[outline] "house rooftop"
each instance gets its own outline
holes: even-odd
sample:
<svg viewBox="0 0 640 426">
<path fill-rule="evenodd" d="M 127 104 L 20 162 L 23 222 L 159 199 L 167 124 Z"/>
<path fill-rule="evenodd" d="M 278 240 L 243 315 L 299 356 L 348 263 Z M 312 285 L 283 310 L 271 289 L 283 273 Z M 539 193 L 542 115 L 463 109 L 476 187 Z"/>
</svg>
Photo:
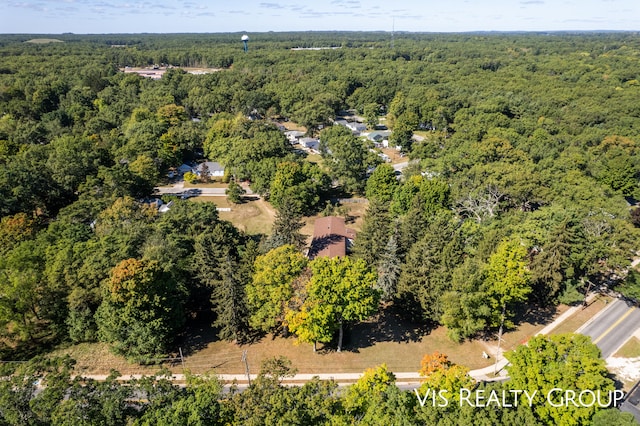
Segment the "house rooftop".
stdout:
<svg viewBox="0 0 640 426">
<path fill-rule="evenodd" d="M 355 237 L 355 232 L 345 226 L 344 218 L 332 216 L 318 218 L 314 225 L 314 230 L 312 242 L 307 256 L 311 259 L 319 257 L 327 257 L 331 258 L 341 256 L 345 256 L 350 243 Z"/>
<path fill-rule="evenodd" d="M 206 165 L 208 169 L 209 173 L 220 172 L 224 172 L 225 168 L 219 163 L 217 162 L 207 161 L 202 163 L 201 163 L 197 166 L 196 171 L 201 172 L 204 164 L 205 165 Z"/>
</svg>

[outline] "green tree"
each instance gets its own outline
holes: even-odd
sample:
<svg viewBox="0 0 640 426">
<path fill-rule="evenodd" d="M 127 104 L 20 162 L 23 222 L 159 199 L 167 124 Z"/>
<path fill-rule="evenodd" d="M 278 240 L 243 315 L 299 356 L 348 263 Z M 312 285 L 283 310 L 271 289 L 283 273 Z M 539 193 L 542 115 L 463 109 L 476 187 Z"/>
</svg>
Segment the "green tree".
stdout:
<svg viewBox="0 0 640 426">
<path fill-rule="evenodd" d="M 285 245 L 271 250 L 264 255 L 257 257 L 254 265 L 255 271 L 251 280 L 246 286 L 247 301 L 251 314 L 248 323 L 254 328 L 267 331 L 277 327 L 284 319 L 285 309 L 293 295 L 293 283 L 307 266 L 307 260 L 293 245 Z"/>
<path fill-rule="evenodd" d="M 385 247 L 392 229 L 392 225 L 390 215 L 386 205 L 374 199 L 369 205 L 365 214 L 363 226 L 357 237 L 353 250 L 355 256 L 366 261 L 367 264 L 373 267 L 377 266 L 385 249 Z"/>
<path fill-rule="evenodd" d="M 295 204 L 284 199 L 279 209 L 277 209 L 273 226 L 272 234 L 266 242 L 266 250 L 289 244 L 300 250 L 304 247 L 306 238 L 300 231 L 304 225 L 302 221 L 302 216 L 296 212 Z"/>
<path fill-rule="evenodd" d="M 197 182 L 198 180 L 198 176 L 194 173 L 190 171 L 187 171 L 184 175 L 183 177 L 185 181 L 186 182 L 192 184 Z"/>
<path fill-rule="evenodd" d="M 533 409 L 537 418 L 544 424 L 556 424 L 571 425 L 588 424 L 596 412 L 601 409 L 597 404 L 590 406 L 586 404 L 560 404 L 565 391 L 574 391 L 577 395 L 584 390 L 606 393 L 614 390 L 614 385 L 608 374 L 604 361 L 600 357 L 600 350 L 591 342 L 589 337 L 577 334 L 562 334 L 549 336 L 536 336 L 529 340 L 528 345 L 521 345 L 515 350 L 504 354 L 511 364 L 507 366 L 510 378 L 509 384 L 512 389 L 520 389 L 531 394 L 537 390 L 537 395 L 533 402 Z M 555 388 L 561 388 L 563 392 L 549 392 Z"/>
<path fill-rule="evenodd" d="M 36 222 L 33 218 L 29 218 L 26 213 L 19 213 L 9 216 L 5 216 L 0 219 L 0 254 L 4 254 L 12 249 L 16 245 L 23 241 L 31 239 L 36 235 Z"/>
<path fill-rule="evenodd" d="M 381 300 L 387 302 L 393 300 L 396 295 L 397 287 L 401 272 L 401 263 L 398 254 L 398 245 L 395 231 L 388 239 L 387 243 L 378 263 L 378 280 L 376 286 L 381 292 Z"/>
<path fill-rule="evenodd" d="M 609 408 L 611 409 L 600 410 L 593 416 L 591 426 L 607 426 L 611 425 L 624 426 L 637 426 L 638 423 L 632 414 L 627 412 L 622 412 L 618 409 L 614 408 Z"/>
<path fill-rule="evenodd" d="M 398 284 L 397 297 L 401 302 L 407 315 L 434 323 L 439 323 L 444 310 L 442 295 L 451 288 L 451 275 L 456 265 L 463 261 L 463 247 L 460 232 L 456 222 L 452 220 L 445 214 L 437 217 L 426 229 L 422 238 L 411 247 L 402 270 Z"/>
<path fill-rule="evenodd" d="M 64 399 L 51 411 L 52 423 L 65 426 L 84 425 L 88 426 L 96 424 L 121 424 L 134 419 L 138 413 L 127 402 L 133 397 L 135 386 L 121 384 L 118 380 L 120 374 L 113 370 L 104 381 L 96 381 L 88 378 L 76 377 L 69 387 Z"/>
<path fill-rule="evenodd" d="M 395 169 L 387 163 L 378 165 L 367 181 L 365 195 L 370 202 L 376 201 L 388 206 L 392 199 L 398 185 L 395 173 Z"/>
<path fill-rule="evenodd" d="M 617 290 L 626 297 L 637 301 L 640 300 L 640 273 L 632 269 L 625 278 L 623 283 L 617 287 Z"/>
<path fill-rule="evenodd" d="M 211 301 L 216 318 L 213 325 L 219 329 L 218 334 L 220 338 L 240 342 L 246 337 L 248 312 L 247 311 L 244 279 L 246 275 L 241 267 L 240 258 L 236 248 L 242 244 L 234 229 L 221 223 L 215 226 L 211 231 L 200 234 L 195 241 L 195 249 L 193 266 L 199 279 L 211 292 Z"/>
<path fill-rule="evenodd" d="M 103 287 L 103 301 L 96 313 L 99 338 L 103 341 L 110 343 L 113 351 L 135 360 L 141 360 L 147 357 L 167 353 L 169 346 L 185 322 L 184 303 L 187 291 L 168 274 L 162 270 L 156 261 L 142 261 L 132 258 L 121 261 L 112 271 L 110 277 Z"/>
<path fill-rule="evenodd" d="M 376 164 L 375 154 L 370 153 L 367 144 L 361 140 L 354 137 L 350 130 L 343 126 L 331 126 L 326 128 L 321 132 L 320 139 L 320 149 L 326 165 L 329 169 L 333 178 L 338 180 L 346 191 L 358 193 L 363 193 L 365 188 L 367 170 Z"/>
<path fill-rule="evenodd" d="M 269 201 L 278 209 L 285 205 L 295 209 L 295 212 L 299 214 L 309 214 L 317 209 L 322 195 L 328 190 L 330 183 L 328 176 L 316 165 L 308 162 L 301 163 L 297 162 L 283 162 L 278 165 L 269 190 Z"/>
<path fill-rule="evenodd" d="M 373 288 L 376 282 L 376 274 L 369 269 L 363 260 L 353 261 L 347 257 L 329 258 L 320 257 L 310 263 L 312 277 L 306 287 L 306 298 L 299 311 L 290 313 L 287 317 L 289 328 L 304 341 L 329 341 L 334 331 L 339 331 L 338 344 L 338 353 L 342 348 L 343 329 L 346 322 L 353 321 L 361 321 L 371 316 L 378 308 L 379 296 L 378 291 Z"/>
<path fill-rule="evenodd" d="M 499 326 L 499 339 L 501 339 L 504 325 L 511 326 L 510 319 L 512 314 L 509 310 L 513 304 L 526 301 L 531 290 L 530 283 L 531 274 L 527 264 L 527 250 L 518 239 L 505 239 L 497 247 L 495 253 L 490 256 L 487 265 L 484 285 L 492 303 L 492 308 L 500 310 L 499 319 L 493 323 Z M 499 318 L 494 313 L 494 319 Z"/>
<path fill-rule="evenodd" d="M 364 106 L 363 113 L 366 122 L 369 129 L 375 129 L 379 122 L 379 118 L 378 116 L 380 109 L 379 105 L 375 103 L 369 103 Z"/>
<path fill-rule="evenodd" d="M 385 399 L 386 394 L 392 389 L 396 387 L 395 383 L 396 379 L 395 375 L 387 368 L 386 363 L 373 368 L 367 369 L 361 378 L 355 383 L 348 388 L 344 397 L 344 406 L 347 415 L 355 419 L 360 419 L 376 404 Z"/>
<path fill-rule="evenodd" d="M 393 127 L 393 131 L 389 137 L 389 144 L 393 146 L 401 146 L 404 153 L 405 152 L 410 152 L 413 144 L 413 131 L 417 126 L 417 121 L 418 117 L 413 113 L 409 113 L 402 115 L 396 119 Z"/>
<path fill-rule="evenodd" d="M 227 198 L 230 202 L 234 204 L 238 204 L 242 203 L 242 196 L 247 192 L 234 180 L 229 183 L 228 187 L 225 191 Z"/>
<path fill-rule="evenodd" d="M 223 387 L 217 377 L 209 375 L 197 376 L 187 373 L 185 390 L 150 409 L 146 409 L 136 424 L 148 426 L 162 424 L 185 424 L 197 426 L 226 424 L 223 420 L 222 408 L 220 403 Z"/>
<path fill-rule="evenodd" d="M 473 337 L 485 330 L 490 326 L 493 313 L 491 304 L 487 293 L 484 287 L 485 273 L 485 266 L 475 258 L 471 257 L 453 271 L 451 289 L 443 294 L 442 299 L 443 309 L 442 324 L 446 326 L 448 336 L 456 342 Z"/>
</svg>

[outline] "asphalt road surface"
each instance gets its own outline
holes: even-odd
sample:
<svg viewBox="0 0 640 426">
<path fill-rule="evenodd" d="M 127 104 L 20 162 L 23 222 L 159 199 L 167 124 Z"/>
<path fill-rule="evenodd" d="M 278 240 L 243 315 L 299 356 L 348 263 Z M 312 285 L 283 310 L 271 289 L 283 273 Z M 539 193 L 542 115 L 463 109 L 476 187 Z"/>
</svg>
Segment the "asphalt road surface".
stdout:
<svg viewBox="0 0 640 426">
<path fill-rule="evenodd" d="M 640 328 L 640 308 L 633 306 L 622 300 L 616 299 L 612 304 L 603 311 L 592 321 L 579 331 L 582 334 L 590 336 L 592 340 L 601 350 L 603 359 L 605 359 L 612 355 L 622 345 Z"/>
</svg>

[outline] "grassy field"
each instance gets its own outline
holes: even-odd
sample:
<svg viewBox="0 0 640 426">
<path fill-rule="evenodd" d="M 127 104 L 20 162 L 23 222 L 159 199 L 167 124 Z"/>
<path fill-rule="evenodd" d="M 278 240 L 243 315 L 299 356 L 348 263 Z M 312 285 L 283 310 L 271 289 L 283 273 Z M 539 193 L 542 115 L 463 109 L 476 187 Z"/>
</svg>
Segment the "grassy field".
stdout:
<svg viewBox="0 0 640 426">
<path fill-rule="evenodd" d="M 306 161 L 320 165 L 322 165 L 322 157 L 320 154 L 314 153 L 310 153 L 305 157 Z"/>
<path fill-rule="evenodd" d="M 270 204 L 261 199 L 250 200 L 250 196 L 245 197 L 247 201 L 241 204 L 234 204 L 229 202 L 226 197 L 212 196 L 214 197 L 200 196 L 189 199 L 195 202 L 213 202 L 217 207 L 224 208 L 231 208 L 230 212 L 219 211 L 219 217 L 232 223 L 239 229 L 249 234 L 270 234 L 275 216 L 275 212 Z"/>
<path fill-rule="evenodd" d="M 429 329 L 402 319 L 396 309 L 388 308 L 371 320 L 346 329 L 343 352 L 338 353 L 334 344 L 318 345 L 318 353 L 313 353 L 311 344 L 299 344 L 294 336 L 286 337 L 267 335 L 250 344 L 242 345 L 218 340 L 213 329 L 207 324 L 192 324 L 188 333 L 177 342 L 173 356 L 177 356 L 178 348 L 182 349 L 185 356 L 185 367 L 195 373 L 214 371 L 219 374 L 242 374 L 245 368 L 241 360 L 243 351 L 247 351 L 251 373 L 257 373 L 262 360 L 270 357 L 283 355 L 289 358 L 300 373 L 361 372 L 368 368 L 384 363 L 394 372 L 413 372 L 419 370 L 422 357 L 435 351 L 446 353 L 453 362 L 476 370 L 493 364 L 496 345 L 495 339 L 487 341 L 475 340 L 458 344 L 448 338 L 444 327 Z M 76 370 L 84 374 L 108 374 L 112 367 L 125 376 L 132 374 L 150 374 L 158 370 L 160 366 L 140 367 L 110 353 L 107 346 L 101 343 L 84 343 L 55 351 L 54 355 L 69 355 L 77 361 Z M 518 329 L 504 334 L 503 350 L 510 350 L 527 340 L 555 317 L 562 313 L 563 309 L 529 312 L 523 317 Z M 175 373 L 182 372 L 181 362 L 173 361 L 162 365 Z M 486 360 L 482 356 L 483 351 L 489 353 L 492 357 Z"/>
<path fill-rule="evenodd" d="M 615 357 L 628 358 L 635 358 L 640 357 L 640 341 L 637 337 L 633 337 L 628 341 L 616 352 Z"/>
</svg>

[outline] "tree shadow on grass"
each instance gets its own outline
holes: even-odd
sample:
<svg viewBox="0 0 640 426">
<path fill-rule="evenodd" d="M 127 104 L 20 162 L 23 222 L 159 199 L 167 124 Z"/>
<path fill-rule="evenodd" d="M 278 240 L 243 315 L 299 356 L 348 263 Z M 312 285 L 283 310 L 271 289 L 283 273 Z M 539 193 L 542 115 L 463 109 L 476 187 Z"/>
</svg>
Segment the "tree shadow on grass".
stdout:
<svg viewBox="0 0 640 426">
<path fill-rule="evenodd" d="M 516 326 L 516 327 L 522 324 L 527 323 L 531 324 L 535 326 L 540 325 L 546 325 L 552 322 L 558 312 L 558 308 L 554 306 L 548 306 L 544 307 L 535 305 L 531 306 L 522 305 L 514 310 L 515 316 L 514 314 L 513 322 Z"/>
<path fill-rule="evenodd" d="M 192 320 L 188 322 L 185 332 L 176 340 L 176 347 L 181 348 L 184 356 L 190 356 L 206 348 L 210 343 L 222 340 L 218 336 L 220 329 L 211 325 L 214 319 L 213 315 L 202 315 L 201 317 Z M 265 333 L 255 330 L 250 330 L 244 337 L 242 341 L 236 342 L 239 348 L 242 346 L 257 343 L 265 337 Z"/>
<path fill-rule="evenodd" d="M 370 321 L 359 323 L 345 329 L 345 334 L 343 340 L 343 351 L 359 352 L 359 349 L 372 346 L 380 342 L 391 342 L 404 343 L 417 342 L 421 341 L 422 337 L 429 334 L 434 327 L 433 324 L 413 322 L 408 320 L 403 316 L 402 309 L 397 306 L 392 305 L 384 308 Z M 336 338 L 332 344 L 337 342 Z"/>
</svg>

